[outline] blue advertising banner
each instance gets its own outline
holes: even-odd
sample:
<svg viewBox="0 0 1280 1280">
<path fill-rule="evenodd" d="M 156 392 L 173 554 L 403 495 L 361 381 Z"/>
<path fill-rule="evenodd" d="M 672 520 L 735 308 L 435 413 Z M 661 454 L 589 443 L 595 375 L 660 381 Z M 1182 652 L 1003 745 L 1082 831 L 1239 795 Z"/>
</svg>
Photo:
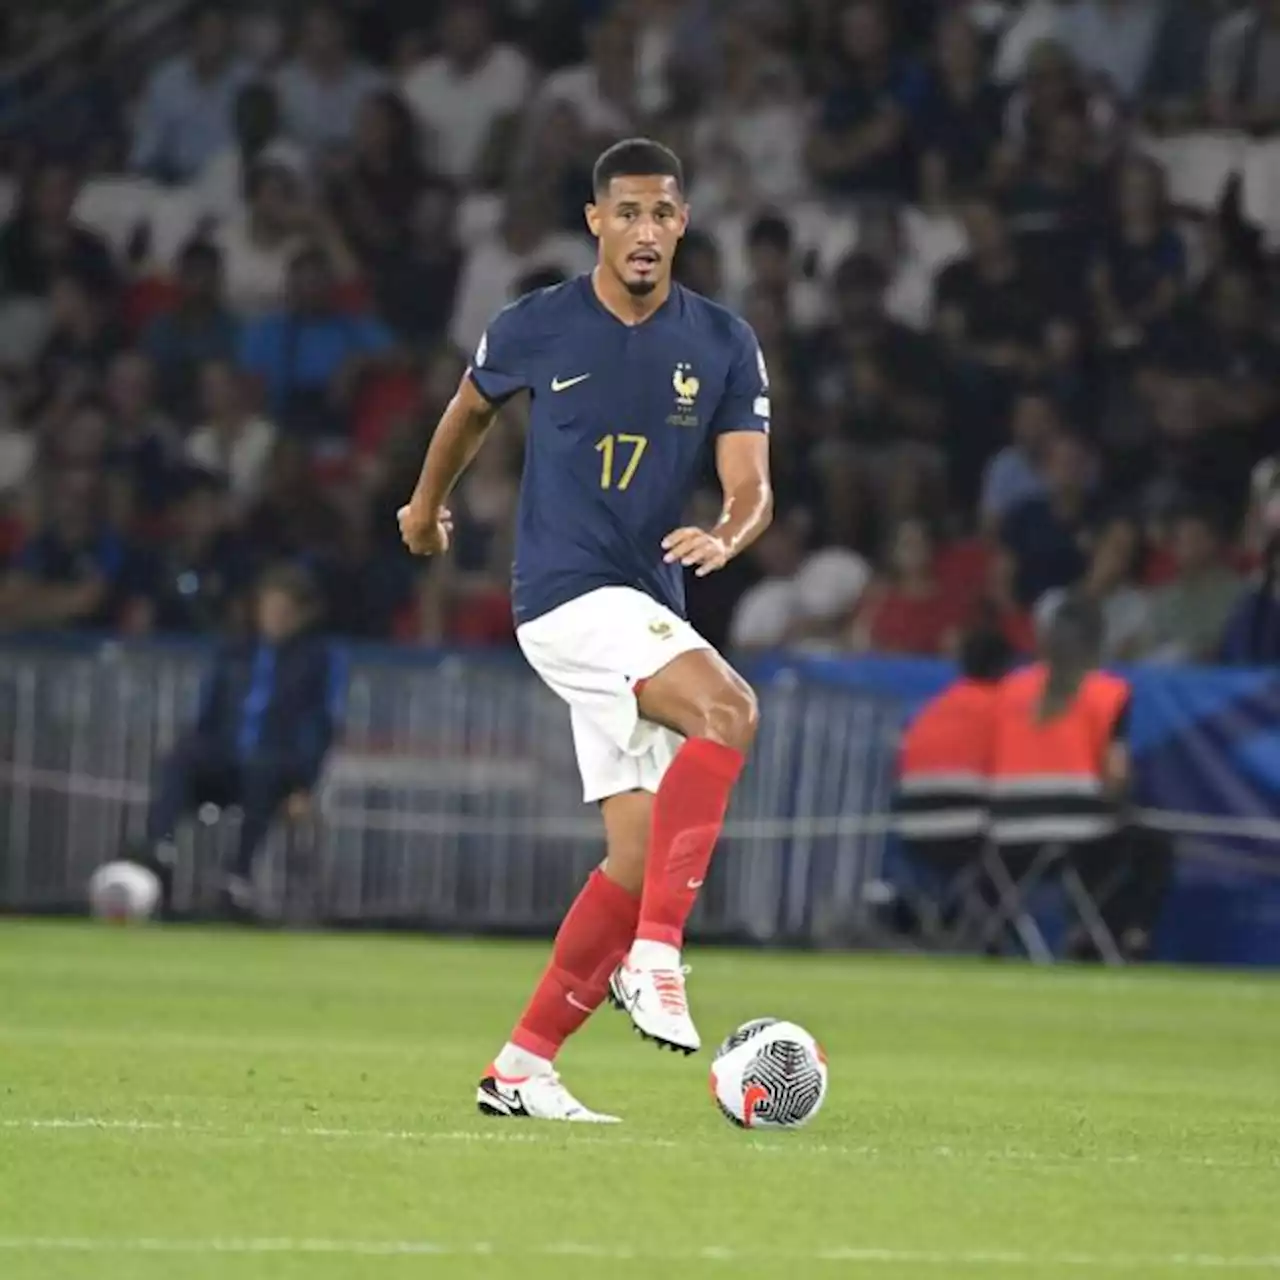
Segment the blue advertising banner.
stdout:
<svg viewBox="0 0 1280 1280">
<path fill-rule="evenodd" d="M 1139 805 L 1170 815 L 1176 827 L 1178 814 L 1201 819 L 1207 835 L 1190 831 L 1178 837 L 1178 875 L 1161 930 L 1158 948 L 1163 958 L 1192 962 L 1280 965 L 1280 847 L 1273 838 L 1240 830 L 1250 819 L 1280 823 L 1280 672 L 1248 670 L 1136 668 L 1122 670 L 1134 687 L 1131 733 Z M 752 665 L 749 674 L 758 682 L 787 678 L 859 690 L 898 702 L 903 722 L 955 677 L 949 663 L 871 657 L 859 658 L 767 658 Z"/>
</svg>

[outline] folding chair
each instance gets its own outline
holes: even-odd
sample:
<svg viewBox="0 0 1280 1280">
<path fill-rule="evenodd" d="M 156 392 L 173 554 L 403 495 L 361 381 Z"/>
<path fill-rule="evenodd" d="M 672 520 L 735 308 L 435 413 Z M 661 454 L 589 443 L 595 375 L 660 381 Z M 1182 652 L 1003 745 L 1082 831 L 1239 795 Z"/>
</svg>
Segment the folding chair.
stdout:
<svg viewBox="0 0 1280 1280">
<path fill-rule="evenodd" d="M 1124 873 L 1123 868 L 1117 868 L 1095 894 L 1091 892 L 1071 860 L 1069 852 L 1061 868 L 1060 877 L 1064 892 L 1086 934 L 1106 964 L 1119 967 L 1127 963 L 1116 939 L 1102 914 L 1102 909 L 1118 888 Z"/>
<path fill-rule="evenodd" d="M 991 909 L 981 938 L 984 950 L 994 945 L 1011 929 L 1017 936 L 1028 956 L 1034 963 L 1043 964 L 1053 963 L 1055 957 L 1027 904 L 1027 899 L 1048 877 L 1064 855 L 1063 845 L 1047 844 L 1036 853 L 1026 871 L 1017 876 L 1012 872 L 999 846 L 993 841 L 989 841 L 982 860 L 982 867 L 996 892 L 998 901 Z"/>
<path fill-rule="evenodd" d="M 1053 963 L 1056 957 L 1027 903 L 1032 894 L 1051 879 L 1057 882 L 1079 923 L 1105 963 L 1116 966 L 1124 965 L 1125 961 L 1115 938 L 1102 913 L 1102 908 L 1119 886 L 1123 873 L 1120 868 L 1102 884 L 1096 895 L 1090 891 L 1072 860 L 1075 847 L 1070 842 L 1046 843 L 1032 858 L 1026 870 L 1015 875 L 998 845 L 989 842 L 983 865 L 999 897 L 999 903 L 991 914 L 982 940 L 988 946 L 994 944 L 1007 929 L 1012 929 L 1032 962 L 1044 964 Z"/>
<path fill-rule="evenodd" d="M 923 887 L 918 876 L 912 875 L 911 891 L 901 896 L 909 903 L 917 936 L 926 949 L 941 951 L 965 951 L 974 949 L 978 931 L 977 922 L 983 919 L 990 909 L 979 892 L 983 877 L 981 845 L 971 837 L 963 839 L 948 839 L 946 830 L 936 833 L 929 831 L 929 816 L 913 815 L 908 819 L 899 818 L 899 833 L 904 862 L 912 868 L 927 870 L 930 883 Z M 909 823 L 910 834 L 900 829 Z"/>
</svg>

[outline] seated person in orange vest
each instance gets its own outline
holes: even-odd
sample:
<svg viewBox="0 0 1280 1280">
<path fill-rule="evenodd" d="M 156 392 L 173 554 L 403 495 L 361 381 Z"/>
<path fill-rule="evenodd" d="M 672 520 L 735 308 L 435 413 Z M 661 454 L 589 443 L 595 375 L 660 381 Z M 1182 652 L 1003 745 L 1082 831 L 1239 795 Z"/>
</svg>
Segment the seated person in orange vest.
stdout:
<svg viewBox="0 0 1280 1280">
<path fill-rule="evenodd" d="M 905 733 L 899 756 L 896 827 L 909 857 L 951 874 L 982 856 L 988 824 L 988 783 L 994 746 L 996 702 L 1001 681 L 1013 660 L 1008 642 L 995 630 L 979 629 L 964 636 L 959 654 L 961 677 L 931 701 L 919 713 Z"/>
<path fill-rule="evenodd" d="M 1126 741 L 1131 691 L 1123 678 L 1097 670 L 1104 634 L 1102 612 L 1087 598 L 1071 596 L 1056 610 L 1043 641 L 1044 661 L 1006 676 L 999 689 L 990 785 L 991 837 L 1016 877 L 1046 845 L 1066 845 L 1088 891 L 1098 899 L 1103 918 L 1127 958 L 1141 958 L 1150 948 L 1151 935 L 1168 883 L 1171 860 L 1167 842 L 1156 833 L 1129 825 L 1125 813 L 1131 781 L 1131 761 Z M 1078 958 L 1093 958 L 1092 945 L 1082 933 L 1069 941 L 1068 950 Z"/>
</svg>

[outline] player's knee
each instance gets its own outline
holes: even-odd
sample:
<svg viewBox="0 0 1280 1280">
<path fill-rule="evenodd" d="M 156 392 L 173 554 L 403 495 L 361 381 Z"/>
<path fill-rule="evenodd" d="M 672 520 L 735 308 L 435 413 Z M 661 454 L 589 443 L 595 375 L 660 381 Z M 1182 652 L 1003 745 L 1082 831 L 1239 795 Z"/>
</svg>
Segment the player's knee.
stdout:
<svg viewBox="0 0 1280 1280">
<path fill-rule="evenodd" d="M 703 736 L 744 753 L 751 747 L 758 727 L 759 709 L 755 693 L 744 680 L 736 679 L 724 684 L 708 702 L 704 715 Z"/>
</svg>

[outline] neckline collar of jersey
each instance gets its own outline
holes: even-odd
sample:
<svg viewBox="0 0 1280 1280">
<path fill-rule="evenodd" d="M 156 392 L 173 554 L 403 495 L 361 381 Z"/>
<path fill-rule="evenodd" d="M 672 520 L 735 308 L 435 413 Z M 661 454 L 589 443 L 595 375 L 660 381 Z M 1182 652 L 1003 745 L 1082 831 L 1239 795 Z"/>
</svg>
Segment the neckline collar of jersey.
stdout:
<svg viewBox="0 0 1280 1280">
<path fill-rule="evenodd" d="M 620 318 L 605 305 L 597 293 L 594 285 L 593 272 L 587 272 L 579 278 L 583 289 L 591 305 L 611 321 L 624 329 L 637 332 L 650 327 L 670 313 L 676 303 L 679 285 L 673 280 L 668 296 L 658 308 L 647 318 L 634 324 L 629 324 Z"/>
</svg>

